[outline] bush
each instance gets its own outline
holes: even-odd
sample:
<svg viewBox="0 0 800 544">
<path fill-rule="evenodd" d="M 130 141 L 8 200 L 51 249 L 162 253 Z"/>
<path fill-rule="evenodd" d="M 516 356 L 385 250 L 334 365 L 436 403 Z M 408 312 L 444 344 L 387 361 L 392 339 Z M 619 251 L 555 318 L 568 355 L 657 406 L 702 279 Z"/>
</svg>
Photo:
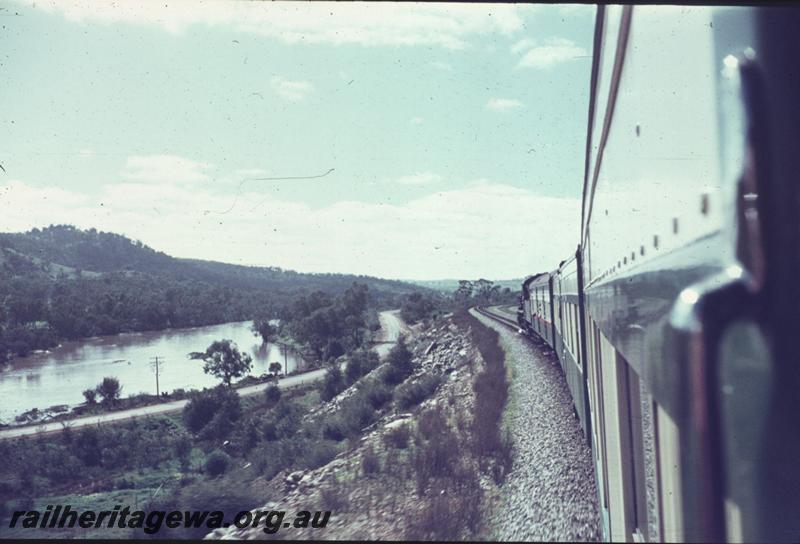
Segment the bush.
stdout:
<svg viewBox="0 0 800 544">
<path fill-rule="evenodd" d="M 341 488 L 337 481 L 332 487 L 326 487 L 321 489 L 320 494 L 320 499 L 321 509 L 336 512 L 346 512 L 349 505 L 349 500 L 347 495 Z"/>
<path fill-rule="evenodd" d="M 383 440 L 387 447 L 398 449 L 405 449 L 408 447 L 411 435 L 410 426 L 406 424 L 402 424 L 391 429 L 386 432 L 383 437 Z"/>
<path fill-rule="evenodd" d="M 229 455 L 219 450 L 215 450 L 206 457 L 204 465 L 204 470 L 209 476 L 213 478 L 225 473 L 230 465 L 231 459 Z"/>
<path fill-rule="evenodd" d="M 177 438 L 173 444 L 175 453 L 184 469 L 189 466 L 188 465 L 193 445 L 191 439 L 184 434 Z"/>
<path fill-rule="evenodd" d="M 280 401 L 282 392 L 280 388 L 277 385 L 273 384 L 268 386 L 265 390 L 265 397 L 266 401 L 269 406 L 274 406 Z"/>
<path fill-rule="evenodd" d="M 320 388 L 320 399 L 326 402 L 332 399 L 344 389 L 344 382 L 340 366 L 334 363 L 334 364 L 328 366 L 325 377 Z"/>
<path fill-rule="evenodd" d="M 349 399 L 343 406 L 339 415 L 343 423 L 349 434 L 356 434 L 374 421 L 376 417 L 375 411 L 364 395 L 355 395 Z"/>
<path fill-rule="evenodd" d="M 352 352 L 348 358 L 345 373 L 345 377 L 348 384 L 351 384 L 370 372 L 380 364 L 380 360 L 378 354 L 374 351 L 361 348 Z"/>
<path fill-rule="evenodd" d="M 103 398 L 103 402 L 107 404 L 114 404 L 121 394 L 122 388 L 118 379 L 114 377 L 104 377 L 102 382 L 96 388 L 98 394 Z"/>
<path fill-rule="evenodd" d="M 427 398 L 432 395 L 441 382 L 441 377 L 434 375 L 426 375 L 416 382 L 404 384 L 397 389 L 397 404 L 400 409 L 405 410 L 417 405 Z"/>
<path fill-rule="evenodd" d="M 263 496 L 259 493 L 255 493 L 241 482 L 223 478 L 211 480 L 204 479 L 184 486 L 176 486 L 171 493 L 158 495 L 148 506 L 149 511 L 222 511 L 227 519 L 232 519 L 240 511 L 249 510 L 263 501 Z M 134 530 L 132 534 L 137 537 L 155 538 L 163 540 L 188 539 L 200 540 L 211 530 L 203 524 L 199 527 L 180 527 L 172 529 L 163 524 L 159 532 L 153 535 L 148 535 L 141 529 Z"/>
<path fill-rule="evenodd" d="M 205 438 L 219 438 L 228 432 L 232 422 L 238 420 L 241 415 L 241 408 L 239 396 L 234 390 L 220 386 L 214 389 L 190 393 L 190 399 L 183 411 L 183 419 L 186 426 L 189 431 L 196 434 L 203 432 Z"/>
<path fill-rule="evenodd" d="M 92 405 L 96 403 L 97 389 L 87 389 L 83 391 L 83 395 L 86 401 L 86 405 Z"/>
<path fill-rule="evenodd" d="M 363 390 L 363 393 L 368 401 L 375 410 L 378 410 L 391 400 L 393 396 L 392 390 L 382 383 L 375 381 L 366 386 Z"/>
<path fill-rule="evenodd" d="M 456 467 L 460 448 L 457 436 L 448 424 L 446 418 L 439 408 L 424 412 L 421 416 L 418 423 L 418 435 L 417 440 L 419 447 L 412 458 L 417 480 L 417 489 L 420 494 L 424 493 L 431 479 L 452 476 Z"/>
<path fill-rule="evenodd" d="M 473 341 L 478 347 L 485 365 L 476 378 L 473 386 L 476 394 L 474 414 L 472 422 L 472 447 L 476 454 L 483 458 L 492 458 L 507 471 L 511 463 L 511 443 L 508 437 L 501 437 L 500 432 L 502 415 L 508 396 L 508 385 L 505 366 L 505 354 L 499 343 L 499 336 L 497 332 L 483 324 L 465 311 L 454 315 L 454 321 L 459 327 L 468 329 Z M 496 472 L 495 479 L 501 479 L 502 475 Z"/>
<path fill-rule="evenodd" d="M 88 466 L 99 466 L 101 461 L 102 451 L 100 444 L 100 431 L 93 427 L 84 427 L 78 434 L 74 444 L 74 448 L 75 456 Z"/>
<path fill-rule="evenodd" d="M 387 357 L 387 361 L 389 364 L 388 369 L 384 375 L 384 380 L 390 384 L 396 384 L 401 382 L 410 375 L 413 370 L 412 360 L 413 355 L 406 345 L 404 336 L 400 336 L 397 342 L 392 348 Z"/>
<path fill-rule="evenodd" d="M 380 461 L 378 456 L 370 445 L 362 452 L 361 461 L 361 468 L 364 475 L 372 475 L 380 472 Z"/>
<path fill-rule="evenodd" d="M 312 470 L 328 464 L 337 454 L 337 450 L 334 443 L 328 441 L 310 440 L 302 448 L 302 452 L 295 465 L 296 468 L 303 469 Z"/>
<path fill-rule="evenodd" d="M 347 436 L 347 429 L 339 417 L 330 417 L 322 424 L 322 433 L 323 437 L 330 440 L 339 441 L 344 440 Z"/>
</svg>

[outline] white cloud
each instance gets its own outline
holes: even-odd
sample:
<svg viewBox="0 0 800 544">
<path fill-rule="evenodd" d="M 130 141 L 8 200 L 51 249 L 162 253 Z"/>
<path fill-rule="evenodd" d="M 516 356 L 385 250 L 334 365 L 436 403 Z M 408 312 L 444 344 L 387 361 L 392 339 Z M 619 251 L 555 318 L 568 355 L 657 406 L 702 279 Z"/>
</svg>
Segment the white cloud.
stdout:
<svg viewBox="0 0 800 544">
<path fill-rule="evenodd" d="M 561 38 L 554 38 L 549 40 L 545 45 L 530 47 L 521 58 L 518 63 L 518 67 L 528 67 L 538 69 L 548 69 L 556 65 L 566 62 L 574 60 L 578 57 L 583 57 L 588 55 L 587 51 L 570 40 Z M 524 47 L 518 51 L 526 49 Z"/>
<path fill-rule="evenodd" d="M 519 53 L 534 46 L 535 45 L 535 41 L 529 38 L 524 38 L 513 45 L 511 49 L 512 53 Z"/>
<path fill-rule="evenodd" d="M 396 181 L 397 183 L 405 185 L 425 185 L 440 182 L 442 177 L 431 172 L 422 172 L 400 177 Z"/>
<path fill-rule="evenodd" d="M 211 178 L 206 172 L 212 167 L 209 163 L 193 161 L 179 156 L 171 155 L 152 155 L 148 156 L 132 156 L 127 158 L 126 164 L 120 175 L 126 180 L 150 183 L 189 183 L 205 181 Z"/>
<path fill-rule="evenodd" d="M 535 10 L 534 6 L 514 5 L 362 3 L 302 2 L 240 2 L 172 0 L 168 2 L 152 0 L 129 2 L 99 2 L 92 0 L 51 0 L 36 4 L 48 11 L 62 13 L 68 20 L 106 23 L 125 22 L 158 26 L 171 33 L 180 33 L 193 26 L 227 26 L 239 32 L 273 37 L 289 43 L 311 43 L 377 45 L 391 46 L 404 45 L 437 45 L 452 49 L 464 48 L 470 35 L 498 33 L 509 35 L 521 29 L 524 23 L 524 14 Z"/>
<path fill-rule="evenodd" d="M 423 124 L 424 120 L 422 117 L 414 117 L 410 119 L 409 123 L 413 125 L 418 125 Z"/>
<path fill-rule="evenodd" d="M 235 187 L 224 193 L 212 192 L 209 186 L 156 185 L 125 183 L 108 186 L 95 197 L 54 187 L 40 188 L 16 180 L 0 186 L 0 206 L 4 211 L 4 231 L 20 231 L 57 222 L 121 233 L 176 256 L 273 266 L 312 272 L 350 272 L 397 278 L 512 277 L 550 268 L 573 250 L 578 234 L 579 200 L 543 197 L 524 189 L 483 180 L 459 189 L 436 192 L 403 204 L 374 203 L 346 201 L 315 208 L 304 203 L 284 200 L 247 188 L 230 214 L 225 212 L 234 200 Z M 547 244 L 537 243 L 531 232 L 541 233 Z"/>
<path fill-rule="evenodd" d="M 518 100 L 514 99 L 496 98 L 491 98 L 487 103 L 485 108 L 496 111 L 503 112 L 518 108 L 523 106 L 523 103 Z"/>
<path fill-rule="evenodd" d="M 271 78 L 270 82 L 273 89 L 281 98 L 290 101 L 300 101 L 306 98 L 314 90 L 314 86 L 310 83 L 306 81 L 298 81 L 288 80 L 280 76 L 276 76 Z"/>
</svg>

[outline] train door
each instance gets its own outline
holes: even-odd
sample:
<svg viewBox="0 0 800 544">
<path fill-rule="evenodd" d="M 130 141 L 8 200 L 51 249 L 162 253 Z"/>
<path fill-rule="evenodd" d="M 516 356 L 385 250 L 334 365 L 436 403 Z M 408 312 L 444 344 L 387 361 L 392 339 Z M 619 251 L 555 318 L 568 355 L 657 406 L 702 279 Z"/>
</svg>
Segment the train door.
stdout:
<svg viewBox="0 0 800 544">
<path fill-rule="evenodd" d="M 587 340 L 589 359 L 588 369 L 589 375 L 590 399 L 590 416 L 592 423 L 594 464 L 597 480 L 600 508 L 605 537 L 610 538 L 610 532 L 608 474 L 606 461 L 607 453 L 602 383 L 602 359 L 599 330 L 590 316 L 586 316 L 587 326 L 590 336 Z"/>
</svg>

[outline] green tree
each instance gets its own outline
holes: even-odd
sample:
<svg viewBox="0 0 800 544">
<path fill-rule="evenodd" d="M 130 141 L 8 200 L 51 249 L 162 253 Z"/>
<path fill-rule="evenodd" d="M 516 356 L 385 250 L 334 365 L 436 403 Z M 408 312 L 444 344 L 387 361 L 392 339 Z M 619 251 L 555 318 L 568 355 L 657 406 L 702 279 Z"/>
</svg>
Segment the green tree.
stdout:
<svg viewBox="0 0 800 544">
<path fill-rule="evenodd" d="M 122 388 L 118 379 L 114 377 L 104 377 L 102 382 L 97 386 L 96 391 L 102 398 L 104 404 L 114 404 L 121 394 Z"/>
<path fill-rule="evenodd" d="M 265 400 L 269 406 L 273 406 L 277 404 L 280 400 L 282 395 L 281 389 L 276 385 L 272 384 L 265 389 Z"/>
<path fill-rule="evenodd" d="M 274 362 L 269 364 L 268 371 L 273 374 L 274 377 L 277 377 L 280 373 L 282 369 L 282 365 L 278 362 Z"/>
<path fill-rule="evenodd" d="M 83 395 L 85 398 L 87 405 L 92 405 L 96 403 L 96 399 L 97 391 L 96 389 L 87 389 L 83 391 Z"/>
<path fill-rule="evenodd" d="M 344 389 L 344 382 L 340 366 L 334 363 L 328 366 L 326 374 L 321 386 L 320 397 L 323 401 L 330 401 Z"/>
<path fill-rule="evenodd" d="M 250 355 L 239 351 L 238 347 L 232 340 L 224 339 L 212 343 L 202 355 L 204 363 L 204 372 L 213 375 L 222 381 L 226 386 L 230 387 L 232 379 L 244 376 L 249 373 L 252 367 L 252 359 Z"/>
<path fill-rule="evenodd" d="M 413 365 L 412 363 L 413 355 L 406 344 L 405 338 L 402 334 L 390 351 L 387 357 L 387 361 L 389 364 L 389 369 L 385 376 L 386 381 L 391 384 L 396 384 L 401 382 L 410 375 L 413 370 Z"/>
<path fill-rule="evenodd" d="M 264 318 L 253 319 L 253 323 L 251 329 L 255 336 L 260 336 L 263 343 L 268 343 L 275 334 L 276 332 L 275 328 L 270 323 L 268 319 Z"/>
</svg>

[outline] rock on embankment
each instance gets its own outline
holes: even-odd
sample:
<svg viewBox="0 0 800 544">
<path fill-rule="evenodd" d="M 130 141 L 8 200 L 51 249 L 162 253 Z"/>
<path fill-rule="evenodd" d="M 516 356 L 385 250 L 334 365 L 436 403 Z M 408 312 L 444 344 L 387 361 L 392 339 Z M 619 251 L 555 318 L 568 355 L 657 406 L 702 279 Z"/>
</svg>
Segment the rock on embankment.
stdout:
<svg viewBox="0 0 800 544">
<path fill-rule="evenodd" d="M 513 374 L 505 420 L 515 444 L 513 467 L 500 491 L 500 498 L 489 520 L 496 529 L 493 537 L 499 540 L 550 541 L 595 541 L 601 539 L 599 512 L 592 457 L 572 408 L 572 400 L 564 377 L 552 351 L 545 347 L 536 345 L 508 328 L 480 315 L 473 313 L 482 322 L 498 331 L 507 353 L 506 363 L 511 366 Z"/>
</svg>

